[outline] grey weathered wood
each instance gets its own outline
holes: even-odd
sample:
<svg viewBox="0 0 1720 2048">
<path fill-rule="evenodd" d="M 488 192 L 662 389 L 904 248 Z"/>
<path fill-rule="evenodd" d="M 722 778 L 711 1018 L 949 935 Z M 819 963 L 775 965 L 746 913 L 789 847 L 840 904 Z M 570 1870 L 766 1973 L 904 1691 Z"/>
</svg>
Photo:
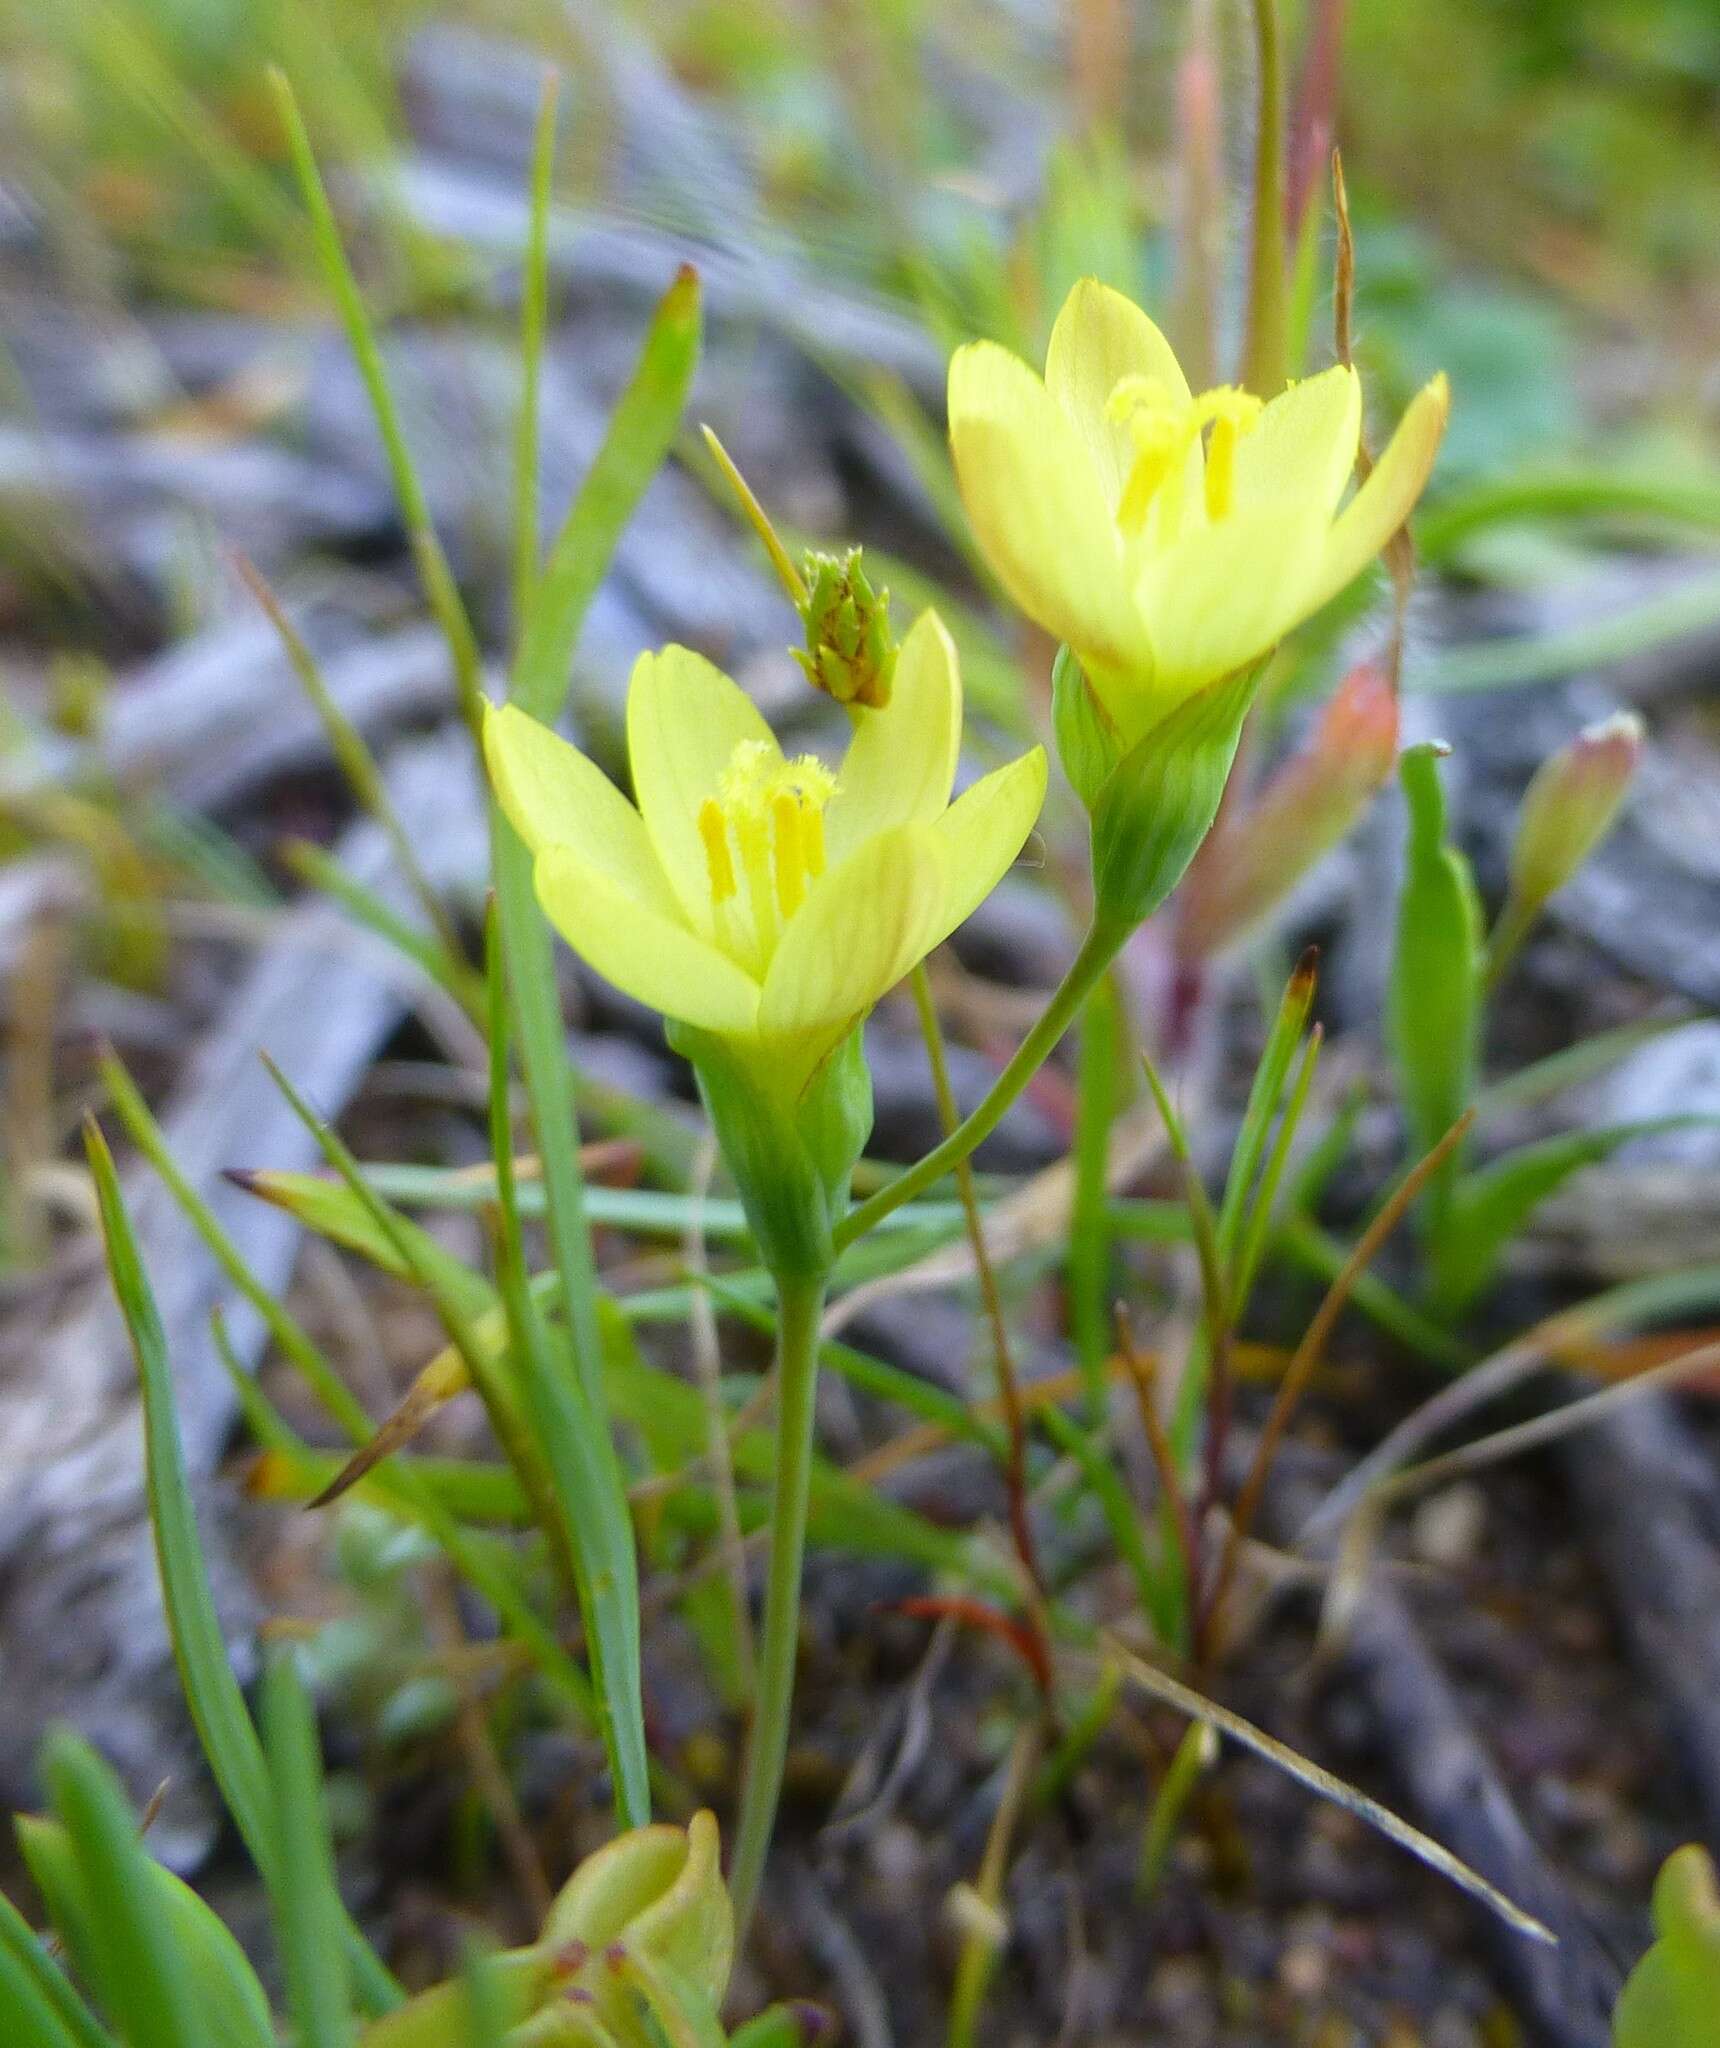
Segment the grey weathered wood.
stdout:
<svg viewBox="0 0 1720 2048">
<path fill-rule="evenodd" d="M 131 792 L 155 792 L 189 808 L 212 809 L 232 802 L 271 775 L 329 759 L 321 723 L 290 667 L 273 626 L 254 612 L 219 621 L 128 673 L 112 691 L 101 733 L 87 745 L 50 735 L 9 768 L 10 787 L 28 789 L 91 774 Z M 302 623 L 332 697 L 359 729 L 370 734 L 441 709 L 451 701 L 452 685 L 445 643 L 429 624 L 380 635 L 361 635 L 353 621 L 314 613 Z"/>
<path fill-rule="evenodd" d="M 1699 1804 L 1702 1831 L 1711 1849 L 1720 1852 L 1720 1493 L 1712 1455 L 1693 1436 L 1670 1399 L 1645 1395 L 1570 1438 L 1560 1451 L 1560 1463 L 1581 1511 L 1585 1533 L 1606 1572 L 1622 1631 L 1675 1744 Z"/>
<path fill-rule="evenodd" d="M 32 1345 L 14 1347 L 0 1379 L 0 1619 L 0 1792 L 15 1803 L 28 1799 L 34 1747 L 49 1720 L 67 1716 L 88 1730 L 144 1794 L 169 1773 L 181 1782 L 157 1840 L 164 1853 L 186 1857 L 206 1838 L 208 1817 L 167 1645 L 144 1500 L 140 1421 L 133 1362 L 103 1275 L 96 1277 Z M 409 998 L 409 982 L 328 903 L 309 899 L 292 907 L 239 981 L 218 1024 L 192 1053 L 161 1119 L 179 1163 L 233 1233 L 266 1288 L 284 1287 L 296 1256 L 298 1227 L 220 1178 L 234 1164 L 310 1165 L 315 1148 L 259 1064 L 258 1051 L 268 1049 L 312 1101 L 331 1115 L 344 1105 Z M 232 1393 L 209 1339 L 209 1313 L 232 1293 L 194 1229 L 151 1175 L 127 1176 L 142 1248 L 163 1316 L 190 1470 L 200 1482 L 211 1475 L 235 1419 Z M 435 881 L 468 884 L 482 873 L 486 841 L 467 738 L 452 731 L 402 748 L 388 762 L 389 784 Z M 406 910 L 380 831 L 367 821 L 348 832 L 339 853 L 350 871 Z M 205 1530 L 222 1594 L 236 1610 L 245 1604 L 217 1515 L 205 1514 Z M 229 1324 L 241 1358 L 254 1362 L 263 1338 L 255 1316 L 239 1308 Z"/>
</svg>

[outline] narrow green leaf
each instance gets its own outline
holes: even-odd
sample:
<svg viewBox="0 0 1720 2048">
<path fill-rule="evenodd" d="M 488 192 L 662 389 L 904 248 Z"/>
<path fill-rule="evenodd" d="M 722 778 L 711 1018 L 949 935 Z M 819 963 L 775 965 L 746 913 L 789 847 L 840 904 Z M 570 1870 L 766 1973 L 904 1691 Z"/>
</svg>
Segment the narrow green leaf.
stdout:
<svg viewBox="0 0 1720 2048">
<path fill-rule="evenodd" d="M 1450 1314 L 1468 1305 L 1493 1277 L 1506 1247 L 1542 1202 L 1582 1168 L 1608 1159 L 1619 1147 L 1637 1138 L 1714 1122 L 1715 1118 L 1692 1114 L 1633 1121 L 1563 1134 L 1516 1149 L 1460 1180 L 1454 1187 L 1436 1246 L 1435 1301 Z"/>
<path fill-rule="evenodd" d="M 108 1146 L 93 1118 L 85 1122 L 86 1151 L 97 1196 L 110 1271 L 138 1366 L 143 1404 L 147 1479 L 152 1526 L 170 1635 L 187 1704 L 212 1774 L 258 1868 L 267 1878 L 275 1851 L 268 1777 L 262 1749 L 228 1658 L 199 1538 L 174 1403 L 174 1384 L 156 1304 L 145 1275 Z M 343 1936 L 353 1953 L 367 2007 L 384 2011 L 403 1994 L 356 1927 L 348 1923 Z"/>
<path fill-rule="evenodd" d="M 1426 744 L 1406 750 L 1399 769 L 1409 812 L 1409 828 L 1388 995 L 1386 1030 L 1414 1152 L 1429 1152 L 1467 1109 L 1473 1087 L 1481 1001 L 1479 923 L 1473 882 L 1463 856 L 1447 842 L 1444 803 L 1437 765 L 1440 749 Z M 1456 1152 L 1423 1198 L 1429 1235 L 1435 1239 L 1459 1164 Z"/>
<path fill-rule="evenodd" d="M 221 2048 L 151 1878 L 153 1866 L 116 1778 L 85 1742 L 62 1729 L 49 1737 L 43 1764 L 44 1779 L 71 1845 L 81 1891 L 86 1948 L 78 1956 L 128 2048 Z"/>
<path fill-rule="evenodd" d="M 650 1813 L 649 1765 L 644 1726 L 637 1558 L 623 1475 L 604 1412 L 594 1412 L 577 1375 L 551 1359 L 549 1332 L 529 1287 L 514 1188 L 507 1005 L 495 910 L 489 922 L 490 1122 L 498 1192 L 497 1269 L 525 1408 L 537 1435 L 572 1558 L 602 1734 L 614 1777 L 617 1812 L 623 1827 L 644 1824 Z"/>
<path fill-rule="evenodd" d="M 115 2048 L 115 2044 L 64 1973 L 49 1957 L 42 1943 L 6 1894 L 0 1891 L 0 2008 L 22 2031 L 19 2048 Z"/>
<path fill-rule="evenodd" d="M 151 1895 L 148 1910 L 162 1921 L 183 1962 L 199 2006 L 208 2016 L 220 2048 L 275 2048 L 274 2028 L 264 1991 L 237 1941 L 212 1909 L 180 1879 L 145 1855 L 141 1867 L 144 1890 Z M 32 1877 L 88 1981 L 99 1982 L 101 1960 L 85 1961 L 84 1944 L 101 1944 L 100 1901 L 92 1905 L 71 1839 L 59 1822 L 31 1817 L 18 1821 L 19 1839 Z"/>
<path fill-rule="evenodd" d="M 511 700 L 543 723 L 555 724 L 565 700 L 578 632 L 627 522 L 672 445 L 698 358 L 702 325 L 699 277 L 690 267 L 683 267 L 656 308 L 633 376 L 616 407 L 596 457 L 556 537 L 535 588 L 523 628 L 510 691 Z"/>
<path fill-rule="evenodd" d="M 393 486 L 427 598 L 449 646 L 462 710 L 475 732 L 480 714 L 481 668 L 476 640 L 450 566 L 434 526 L 388 380 L 380 346 L 346 253 L 293 89 L 282 71 L 270 72 L 270 83 L 286 136 L 289 152 L 309 213 L 314 250 L 327 283 L 334 296 L 383 441 Z"/>
<path fill-rule="evenodd" d="M 354 2037 L 347 1974 L 340 1936 L 345 1913 L 336 1884 L 316 1726 L 310 1703 L 287 1652 L 276 1652 L 267 1662 L 263 1685 L 263 1719 L 278 1855 L 272 1870 L 270 1888 L 297 2048 L 350 2048 Z"/>
<path fill-rule="evenodd" d="M 1232 1274 L 1250 1209 L 1250 1198 L 1255 1186 L 1292 1063 L 1306 1027 L 1316 989 L 1315 961 L 1311 953 L 1290 976 L 1257 1067 L 1231 1156 L 1217 1223 L 1218 1244 L 1224 1265 Z"/>
<path fill-rule="evenodd" d="M 471 1015 L 480 1003 L 480 984 L 462 959 L 448 946 L 393 909 L 376 891 L 366 886 L 325 849 L 307 840 L 290 840 L 282 850 L 287 864 L 300 880 L 334 898 L 355 922 L 375 935 Z"/>
<path fill-rule="evenodd" d="M 182 1686 L 206 1756 L 229 1809 L 259 1868 L 266 1871 L 274 1855 L 267 1772 L 256 1732 L 231 1669 L 200 1542 L 174 1402 L 174 1384 L 156 1304 L 143 1268 L 107 1143 L 92 1118 L 85 1125 L 86 1150 L 97 1195 L 110 1272 L 136 1357 L 142 1394 L 150 1512 L 168 1621 Z"/>
</svg>

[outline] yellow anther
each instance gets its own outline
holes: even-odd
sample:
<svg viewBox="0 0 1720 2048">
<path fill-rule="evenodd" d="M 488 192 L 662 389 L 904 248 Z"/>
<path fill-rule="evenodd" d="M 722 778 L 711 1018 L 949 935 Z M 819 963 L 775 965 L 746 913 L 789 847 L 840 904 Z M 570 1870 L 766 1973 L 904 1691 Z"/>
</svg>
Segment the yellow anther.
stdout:
<svg viewBox="0 0 1720 2048">
<path fill-rule="evenodd" d="M 806 894 L 807 873 L 802 826 L 802 800 L 793 789 L 780 788 L 771 800 L 774 831 L 775 875 L 778 904 L 783 918 L 791 917 Z"/>
<path fill-rule="evenodd" d="M 705 800 L 698 813 L 698 828 L 705 850 L 715 909 L 736 898 L 735 908 L 717 922 L 718 939 L 756 972 L 766 966 L 783 924 L 804 902 L 810 883 L 824 871 L 825 853 L 822 812 L 837 786 L 831 772 L 813 755 L 786 761 L 764 741 L 744 741 L 737 747 L 719 781 L 717 796 Z"/>
<path fill-rule="evenodd" d="M 1107 400 L 1107 417 L 1127 423 L 1136 454 L 1118 504 L 1117 521 L 1126 533 L 1138 533 L 1165 485 L 1177 477 L 1191 447 L 1209 425 L 1212 430 L 1206 461 L 1205 501 L 1209 520 L 1225 517 L 1233 503 L 1236 442 L 1253 426 L 1262 408 L 1260 399 L 1235 387 L 1218 387 L 1185 400 L 1179 398 L 1158 378 L 1134 375 L 1121 379 Z M 1165 499 L 1164 539 L 1170 539 L 1180 521 L 1182 497 L 1176 490 Z"/>
<path fill-rule="evenodd" d="M 1212 522 L 1226 517 L 1232 507 L 1234 492 L 1235 452 L 1238 441 L 1255 426 L 1263 407 L 1260 398 L 1234 387 L 1221 387 L 1205 394 L 1196 402 L 1212 425 L 1205 467 L 1205 500 L 1208 517 Z"/>
<path fill-rule="evenodd" d="M 715 798 L 706 798 L 700 807 L 697 822 L 706 857 L 713 904 L 719 905 L 736 895 L 737 884 L 728 842 L 727 823 L 721 806 Z"/>
<path fill-rule="evenodd" d="M 807 804 L 802 810 L 800 822 L 805 863 L 809 876 L 815 879 L 824 873 L 826 858 L 822 802 Z"/>
</svg>

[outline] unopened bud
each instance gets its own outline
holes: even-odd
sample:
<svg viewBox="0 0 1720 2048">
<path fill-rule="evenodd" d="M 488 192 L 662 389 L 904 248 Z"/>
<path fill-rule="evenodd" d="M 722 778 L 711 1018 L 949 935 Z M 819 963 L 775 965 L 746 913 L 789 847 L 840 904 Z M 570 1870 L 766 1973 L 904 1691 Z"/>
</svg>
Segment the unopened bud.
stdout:
<svg viewBox="0 0 1720 2048">
<path fill-rule="evenodd" d="M 1588 727 L 1540 766 L 1528 788 L 1520 811 L 1510 873 L 1510 895 L 1528 910 L 1537 909 L 1576 874 L 1610 829 L 1640 760 L 1644 729 L 1641 719 L 1632 712 L 1619 712 Z"/>
<path fill-rule="evenodd" d="M 887 590 L 874 590 L 865 570 L 860 549 L 851 549 L 843 559 L 813 551 L 803 562 L 805 593 L 798 606 L 806 634 L 806 649 L 793 652 L 809 681 L 838 702 L 882 709 L 888 704 L 898 650 L 890 633 Z"/>
<path fill-rule="evenodd" d="M 1186 957 L 1209 957 L 1254 928 L 1353 826 L 1391 773 L 1398 742 L 1398 702 L 1385 670 L 1374 663 L 1352 670 L 1335 692 L 1306 743 L 1277 769 L 1247 809 L 1222 819 L 1192 867 L 1182 895 L 1179 943 Z"/>
</svg>

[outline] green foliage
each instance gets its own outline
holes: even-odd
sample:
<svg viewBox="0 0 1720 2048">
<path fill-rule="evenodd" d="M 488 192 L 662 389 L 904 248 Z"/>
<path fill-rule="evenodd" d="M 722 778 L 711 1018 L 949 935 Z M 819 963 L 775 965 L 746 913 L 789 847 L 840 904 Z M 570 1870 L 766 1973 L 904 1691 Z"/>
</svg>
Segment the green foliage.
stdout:
<svg viewBox="0 0 1720 2048">
<path fill-rule="evenodd" d="M 1704 1849 L 1692 1844 L 1674 1853 L 1662 1868 L 1653 1893 L 1657 1940 L 1627 1982 L 1614 2014 L 1615 2048 L 1709 2048 L 1720 2007 L 1720 1890 L 1713 1863 Z"/>
</svg>

